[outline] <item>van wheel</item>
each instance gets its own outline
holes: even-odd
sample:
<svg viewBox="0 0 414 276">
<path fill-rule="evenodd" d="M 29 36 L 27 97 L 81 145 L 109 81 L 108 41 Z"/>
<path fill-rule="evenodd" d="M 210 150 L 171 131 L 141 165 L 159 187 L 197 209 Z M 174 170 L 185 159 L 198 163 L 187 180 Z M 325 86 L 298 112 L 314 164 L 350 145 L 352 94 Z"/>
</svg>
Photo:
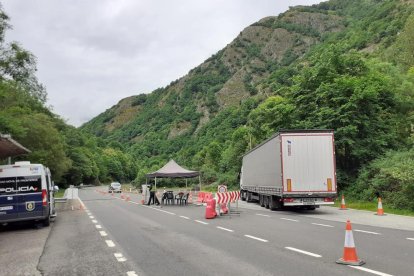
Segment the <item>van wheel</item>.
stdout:
<svg viewBox="0 0 414 276">
<path fill-rule="evenodd" d="M 44 224 L 42 225 L 46 227 L 50 225 L 50 216 L 48 216 L 45 220 L 44 219 L 42 223 Z"/>
</svg>

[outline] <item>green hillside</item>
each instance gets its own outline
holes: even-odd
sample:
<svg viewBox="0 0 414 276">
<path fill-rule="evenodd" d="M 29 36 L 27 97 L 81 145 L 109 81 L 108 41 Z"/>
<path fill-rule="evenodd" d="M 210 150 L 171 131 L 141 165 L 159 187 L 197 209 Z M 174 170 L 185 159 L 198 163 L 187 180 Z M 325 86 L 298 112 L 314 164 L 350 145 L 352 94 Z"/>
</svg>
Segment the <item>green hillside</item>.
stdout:
<svg viewBox="0 0 414 276">
<path fill-rule="evenodd" d="M 225 183 L 236 186 L 243 153 L 280 129 L 297 129 L 326 128 L 335 129 L 338 172 L 340 188 L 354 191 L 355 196 L 362 196 L 358 189 L 363 189 L 365 198 L 398 190 L 403 194 L 409 190 L 413 195 L 414 175 L 404 175 L 405 185 L 400 181 L 403 176 L 399 174 L 376 173 L 380 160 L 389 158 L 395 160 L 395 156 L 412 148 L 414 59 L 413 54 L 414 21 L 412 1 L 337 1 L 333 0 L 309 7 L 295 7 L 276 17 L 265 18 L 246 28 L 227 46 L 183 77 L 151 93 L 125 99 L 81 127 L 82 131 L 99 136 L 109 143 L 121 143 L 125 151 L 133 155 L 138 164 L 137 182 L 143 181 L 145 173 L 159 167 L 171 157 L 190 168 L 202 170 L 205 183 Z M 378 188 L 377 181 L 392 181 L 398 183 L 391 189 L 384 187 Z M 392 171 L 400 169 L 395 162 L 389 162 L 393 167 L 386 168 Z"/>
</svg>

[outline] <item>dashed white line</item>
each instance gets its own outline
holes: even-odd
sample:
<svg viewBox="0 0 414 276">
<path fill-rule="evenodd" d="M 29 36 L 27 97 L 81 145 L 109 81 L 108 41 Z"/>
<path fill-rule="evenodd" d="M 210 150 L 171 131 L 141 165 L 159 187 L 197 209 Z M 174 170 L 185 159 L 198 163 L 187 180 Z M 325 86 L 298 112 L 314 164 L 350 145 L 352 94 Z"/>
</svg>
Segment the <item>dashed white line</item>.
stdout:
<svg viewBox="0 0 414 276">
<path fill-rule="evenodd" d="M 115 247 L 115 245 L 112 240 L 105 240 L 105 241 L 109 248 L 110 247 Z"/>
<path fill-rule="evenodd" d="M 162 212 L 172 215 L 176 215 L 176 214 L 171 212 L 158 209 L 154 208 L 152 208 L 152 209 Z"/>
<path fill-rule="evenodd" d="M 354 266 L 348 265 L 348 267 L 352 267 L 352 268 L 360 270 L 371 273 L 376 275 L 385 276 L 391 276 L 393 275 L 389 274 L 373 270 L 363 267 L 359 266 Z"/>
<path fill-rule="evenodd" d="M 286 218 L 280 218 L 281 220 L 285 220 L 289 221 L 298 222 L 298 220 Z"/>
<path fill-rule="evenodd" d="M 94 216 L 89 216 L 89 218 L 94 219 Z"/>
<path fill-rule="evenodd" d="M 205 225 L 209 224 L 209 223 L 198 220 L 194 220 L 197 222 Z"/>
<path fill-rule="evenodd" d="M 335 226 L 323 224 L 313 223 L 311 224 L 324 227 L 333 227 Z"/>
<path fill-rule="evenodd" d="M 104 237 L 108 235 L 107 234 L 105 231 L 99 231 L 100 235 Z"/>
<path fill-rule="evenodd" d="M 414 241 L 414 238 L 407 238 L 407 240 L 411 240 Z"/>
<path fill-rule="evenodd" d="M 100 225 L 96 225 L 97 230 L 98 229 L 102 229 L 102 226 Z"/>
<path fill-rule="evenodd" d="M 257 240 L 263 242 L 268 242 L 268 240 L 262 239 L 254 236 L 248 235 L 243 235 L 246 237 Z"/>
<path fill-rule="evenodd" d="M 270 215 L 260 214 L 256 214 L 257 216 L 270 217 Z"/>
<path fill-rule="evenodd" d="M 381 234 L 376 232 L 366 231 L 362 230 L 354 229 L 355 232 L 360 232 L 370 234 L 379 235 Z"/>
<path fill-rule="evenodd" d="M 310 256 L 319 258 L 323 256 L 310 252 L 295 248 L 291 247 L 285 247 L 286 249 L 300 253 L 305 254 Z"/>
<path fill-rule="evenodd" d="M 138 276 L 135 271 L 128 271 L 127 274 L 127 276 Z"/>
<path fill-rule="evenodd" d="M 97 220 L 92 220 L 92 222 L 96 224 L 97 222 Z"/>
<path fill-rule="evenodd" d="M 180 216 L 181 218 L 189 220 L 191 218 L 184 216 Z"/>
<path fill-rule="evenodd" d="M 119 262 L 125 262 L 127 259 L 125 257 L 124 258 L 122 253 L 114 253 L 114 255 L 118 261 Z"/>
<path fill-rule="evenodd" d="M 230 232 L 234 232 L 235 231 L 227 228 L 226 228 L 218 226 L 216 226 L 216 228 L 226 231 Z"/>
</svg>

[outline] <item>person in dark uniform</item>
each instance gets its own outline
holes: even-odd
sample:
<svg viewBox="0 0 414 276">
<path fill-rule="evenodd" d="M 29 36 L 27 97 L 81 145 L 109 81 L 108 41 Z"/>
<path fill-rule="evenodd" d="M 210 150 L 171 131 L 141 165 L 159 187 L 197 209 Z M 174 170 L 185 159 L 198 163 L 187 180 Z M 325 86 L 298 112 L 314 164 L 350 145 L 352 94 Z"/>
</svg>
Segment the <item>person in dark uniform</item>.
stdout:
<svg viewBox="0 0 414 276">
<path fill-rule="evenodd" d="M 150 192 L 150 197 L 148 202 L 147 205 L 150 205 L 152 200 L 153 204 L 159 205 L 159 203 L 158 199 L 155 195 L 156 191 L 155 192 L 152 188 L 152 184 L 151 186 L 150 184 L 148 188 Z"/>
</svg>

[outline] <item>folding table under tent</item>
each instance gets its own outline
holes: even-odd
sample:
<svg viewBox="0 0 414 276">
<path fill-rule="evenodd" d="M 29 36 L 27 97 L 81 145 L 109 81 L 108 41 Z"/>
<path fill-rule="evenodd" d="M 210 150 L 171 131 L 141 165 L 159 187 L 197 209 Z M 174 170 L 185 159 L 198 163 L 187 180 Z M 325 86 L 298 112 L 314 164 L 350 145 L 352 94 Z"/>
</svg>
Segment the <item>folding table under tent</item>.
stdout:
<svg viewBox="0 0 414 276">
<path fill-rule="evenodd" d="M 188 170 L 183 168 L 179 165 L 173 160 L 171 159 L 169 162 L 160 169 L 154 172 L 150 173 L 146 175 L 147 179 L 150 178 L 154 178 L 155 180 L 155 190 L 157 186 L 157 178 L 185 178 L 186 180 L 186 190 L 187 188 L 187 178 L 193 178 L 198 176 L 199 180 L 200 189 L 201 191 L 201 181 L 200 174 L 198 171 L 194 171 Z"/>
</svg>

